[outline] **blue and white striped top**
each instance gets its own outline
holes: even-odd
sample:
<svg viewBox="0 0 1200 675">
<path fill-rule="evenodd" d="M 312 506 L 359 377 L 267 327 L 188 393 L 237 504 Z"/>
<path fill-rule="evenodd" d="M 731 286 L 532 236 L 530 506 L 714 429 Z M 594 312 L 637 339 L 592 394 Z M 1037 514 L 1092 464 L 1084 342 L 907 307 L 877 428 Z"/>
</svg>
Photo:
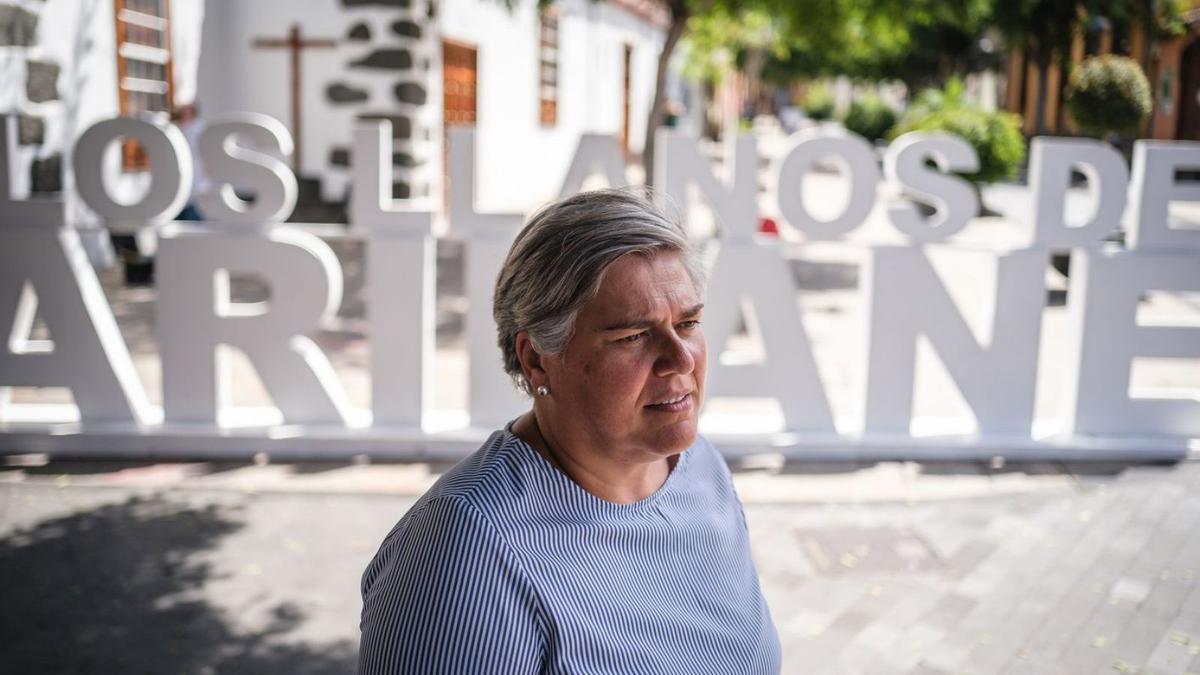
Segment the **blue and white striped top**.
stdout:
<svg viewBox="0 0 1200 675">
<path fill-rule="evenodd" d="M 750 551 L 744 515 L 723 458 L 703 437 L 682 454 L 665 484 L 650 497 L 632 504 L 613 504 L 587 492 L 508 430 L 495 432 L 485 445 L 443 476 L 395 526 L 364 573 L 359 673 L 556 673 L 751 674 L 779 672 L 781 655 L 778 638 L 760 588 Z"/>
</svg>

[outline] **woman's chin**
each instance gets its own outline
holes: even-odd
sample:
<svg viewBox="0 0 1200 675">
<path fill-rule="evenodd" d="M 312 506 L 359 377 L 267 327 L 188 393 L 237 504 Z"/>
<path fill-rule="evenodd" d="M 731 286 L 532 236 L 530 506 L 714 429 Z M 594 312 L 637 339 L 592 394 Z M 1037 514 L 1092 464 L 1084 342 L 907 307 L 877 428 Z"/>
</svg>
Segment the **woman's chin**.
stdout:
<svg viewBox="0 0 1200 675">
<path fill-rule="evenodd" d="M 689 448 L 695 441 L 698 430 L 697 420 L 693 417 L 688 417 L 665 426 L 659 432 L 659 440 L 655 445 L 660 453 L 668 456 L 677 454 Z"/>
</svg>

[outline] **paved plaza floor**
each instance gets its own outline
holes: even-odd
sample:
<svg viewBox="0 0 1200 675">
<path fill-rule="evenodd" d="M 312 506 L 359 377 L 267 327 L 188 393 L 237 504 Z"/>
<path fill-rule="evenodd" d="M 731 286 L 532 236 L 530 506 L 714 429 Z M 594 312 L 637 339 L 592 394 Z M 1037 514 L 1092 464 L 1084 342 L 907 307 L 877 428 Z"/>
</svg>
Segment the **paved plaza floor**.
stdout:
<svg viewBox="0 0 1200 675">
<path fill-rule="evenodd" d="M 783 643 L 785 673 L 1200 673 L 1200 461 L 1166 467 L 921 465 L 780 465 L 736 471 L 763 587 Z M 43 462 L 38 457 L 11 457 L 0 472 L 0 630 L 4 637 L 4 671 L 18 673 L 352 673 L 357 639 L 359 575 L 388 529 L 445 467 L 415 464 Z"/>
</svg>

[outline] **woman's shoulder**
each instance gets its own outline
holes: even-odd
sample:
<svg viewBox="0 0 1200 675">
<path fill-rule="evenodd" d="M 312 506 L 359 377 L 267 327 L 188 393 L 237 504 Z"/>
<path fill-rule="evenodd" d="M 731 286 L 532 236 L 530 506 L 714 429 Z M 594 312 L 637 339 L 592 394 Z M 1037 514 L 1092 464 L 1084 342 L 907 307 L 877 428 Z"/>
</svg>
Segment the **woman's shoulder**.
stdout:
<svg viewBox="0 0 1200 675">
<path fill-rule="evenodd" d="M 523 484 L 519 477 L 524 460 L 518 444 L 520 440 L 507 429 L 494 431 L 481 446 L 454 466 L 439 478 L 426 495 L 433 497 L 460 497 L 470 502 L 482 505 L 492 501 L 508 497 L 522 489 Z"/>
<path fill-rule="evenodd" d="M 516 437 L 506 430 L 499 430 L 492 433 L 482 446 L 460 461 L 438 479 L 404 516 L 397 527 L 404 525 L 405 521 L 418 518 L 433 504 L 441 504 L 443 508 L 467 509 L 484 520 L 493 520 L 498 507 L 518 498 L 523 488 L 520 466 L 520 457 L 515 446 Z"/>
</svg>

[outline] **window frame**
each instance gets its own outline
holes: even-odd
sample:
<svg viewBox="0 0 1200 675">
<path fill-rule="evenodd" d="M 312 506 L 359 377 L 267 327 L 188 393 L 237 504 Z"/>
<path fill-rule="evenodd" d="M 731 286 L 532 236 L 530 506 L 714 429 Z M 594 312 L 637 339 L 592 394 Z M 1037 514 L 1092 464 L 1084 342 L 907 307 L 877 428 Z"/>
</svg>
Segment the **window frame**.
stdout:
<svg viewBox="0 0 1200 675">
<path fill-rule="evenodd" d="M 170 0 L 114 0 L 114 11 L 118 108 L 120 116 L 131 116 L 146 112 L 160 114 L 169 120 L 174 110 L 173 58 L 171 46 Z M 126 172 L 144 172 L 150 169 L 148 158 L 135 140 L 127 139 L 122 145 L 122 169 Z"/>
</svg>

